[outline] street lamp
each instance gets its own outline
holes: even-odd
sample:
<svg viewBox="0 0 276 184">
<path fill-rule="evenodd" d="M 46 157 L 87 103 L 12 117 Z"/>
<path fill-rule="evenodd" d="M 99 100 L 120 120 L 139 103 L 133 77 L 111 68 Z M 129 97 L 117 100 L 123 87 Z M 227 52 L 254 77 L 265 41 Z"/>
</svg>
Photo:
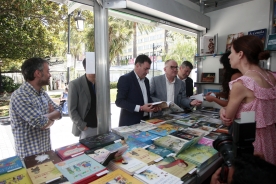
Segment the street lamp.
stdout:
<svg viewBox="0 0 276 184">
<path fill-rule="evenodd" d="M 70 45 L 70 22 L 72 14 L 71 12 L 69 15 L 68 13 L 68 43 L 67 60 L 67 85 L 69 85 L 70 77 L 70 66 L 71 62 Z M 85 18 L 84 18 L 81 16 L 81 12 L 79 11 L 77 16 L 73 19 L 76 21 L 76 27 L 78 31 L 83 31 L 84 29 L 84 24 Z"/>
<path fill-rule="evenodd" d="M 155 50 L 160 47 L 162 46 L 160 45 L 154 46 L 154 42 L 153 44 L 153 78 L 154 76 L 154 55 L 155 57 L 154 50 Z"/>
<path fill-rule="evenodd" d="M 85 17 L 84 19 L 81 15 L 81 13 L 79 10 L 78 14 L 74 19 L 76 22 L 76 26 L 78 31 L 83 31 L 84 29 L 84 25 Z"/>
</svg>

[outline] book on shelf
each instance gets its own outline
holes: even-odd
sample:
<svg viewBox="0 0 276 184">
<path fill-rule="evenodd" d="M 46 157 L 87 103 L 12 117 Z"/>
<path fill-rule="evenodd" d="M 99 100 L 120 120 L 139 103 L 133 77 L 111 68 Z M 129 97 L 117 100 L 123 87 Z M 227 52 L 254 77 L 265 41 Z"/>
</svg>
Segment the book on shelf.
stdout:
<svg viewBox="0 0 276 184">
<path fill-rule="evenodd" d="M 214 148 L 200 144 L 196 144 L 191 147 L 190 148 L 183 151 L 179 154 L 178 153 L 177 158 L 190 162 L 194 164 L 199 168 L 203 168 L 205 166 L 209 164 L 213 161 L 219 157 L 218 153 Z"/>
<path fill-rule="evenodd" d="M 106 133 L 93 136 L 89 137 L 88 137 L 84 139 L 79 140 L 79 142 L 87 147 L 91 150 L 101 148 L 108 145 L 112 144 L 116 142 L 124 139 L 125 138 L 112 132 L 108 132 L 110 133 Z"/>
<path fill-rule="evenodd" d="M 136 178 L 144 183 L 151 184 L 156 184 L 165 183 L 178 184 L 183 183 L 179 178 L 165 171 L 160 169 L 156 166 L 155 165 L 151 165 L 140 170 L 135 173 L 134 176 Z"/>
<path fill-rule="evenodd" d="M 14 156 L 4 159 L 0 160 L 0 174 L 2 174 L 10 172 L 23 168 L 23 165 L 19 156 Z"/>
<path fill-rule="evenodd" d="M 200 37 L 200 55 L 205 55 L 214 54 L 216 53 L 216 49 L 215 49 L 217 44 L 217 40 L 216 42 L 217 36 L 215 39 L 215 36 L 209 36 L 205 35 L 205 36 Z"/>
<path fill-rule="evenodd" d="M 93 181 L 103 176 L 108 173 L 108 170 L 102 165 L 90 157 L 84 154 L 67 160 L 65 160 L 56 164 L 55 165 L 62 174 L 67 178 L 70 183 L 77 184 L 88 183 Z"/>
<path fill-rule="evenodd" d="M 227 36 L 226 51 L 224 52 L 230 52 L 231 50 L 231 48 L 233 41 L 240 37 L 244 36 L 244 33 L 242 32 L 234 34 L 230 34 Z"/>
<path fill-rule="evenodd" d="M 260 29 L 258 30 L 250 31 L 249 30 L 248 35 L 253 35 L 259 37 L 264 45 L 265 45 L 266 38 L 267 34 L 267 29 Z"/>
<path fill-rule="evenodd" d="M 82 144 L 78 143 L 74 143 L 74 144 L 69 145 L 58 148 L 55 150 L 58 156 L 63 160 L 65 160 L 82 154 L 86 151 L 89 150 L 87 147 Z"/>
<path fill-rule="evenodd" d="M 152 144 L 153 145 L 151 145 L 145 149 L 160 156 L 164 158 L 165 157 L 173 153 L 174 152 L 166 148 L 162 147 Z"/>
<path fill-rule="evenodd" d="M 267 49 L 267 50 L 271 51 L 275 51 L 276 49 L 276 34 L 272 34 L 268 36 Z"/>
<path fill-rule="evenodd" d="M 129 138 L 132 138 L 137 140 L 141 142 L 143 142 L 147 144 L 152 144 L 154 139 L 158 138 L 160 136 L 149 132 L 139 132 L 135 134 L 129 136 Z"/>
<path fill-rule="evenodd" d="M 28 174 L 26 169 L 24 168 L 23 168 L 10 172 L 3 174 L 0 175 L 0 183 L 3 184 L 31 184 L 32 182 Z"/>
<path fill-rule="evenodd" d="M 27 169 L 28 168 L 33 167 L 40 164 L 51 161 L 55 164 L 61 161 L 61 159 L 52 149 L 51 151 L 47 151 L 42 153 L 30 156 L 24 158 L 24 162 Z"/>
<path fill-rule="evenodd" d="M 156 154 L 146 150 L 142 148 L 136 148 L 131 151 L 126 153 L 126 156 L 132 157 L 137 159 L 149 165 L 153 164 L 157 162 L 158 162 L 164 158 Z"/>
<path fill-rule="evenodd" d="M 222 91 L 219 89 L 204 89 L 203 95 L 205 95 L 210 92 L 214 93 L 218 93 Z M 220 83 L 221 83 L 221 82 L 220 81 Z"/>
<path fill-rule="evenodd" d="M 27 171 L 32 181 L 32 183 L 38 184 L 49 183 L 56 180 L 60 180 L 63 176 L 61 172 L 57 169 L 53 163 L 54 162 L 48 161 L 50 162 L 47 162 L 37 165 L 33 167 L 28 168 Z"/>
<path fill-rule="evenodd" d="M 94 151 L 94 154 L 88 154 L 88 156 L 89 156 L 98 162 L 105 166 L 112 160 L 121 156 L 127 151 L 128 147 L 129 146 L 125 145 L 121 147 L 116 150 L 110 151 L 108 151 L 108 150 L 104 148 L 100 149 Z"/>
<path fill-rule="evenodd" d="M 150 144 L 143 142 L 142 142 L 138 140 L 133 137 L 127 137 L 129 138 L 125 140 L 126 144 L 128 145 L 128 149 L 127 152 L 131 151 L 136 148 L 143 148 L 145 149 L 150 146 Z"/>
<path fill-rule="evenodd" d="M 196 166 L 194 164 L 184 160 L 182 160 L 178 158 L 173 156 L 170 156 L 165 158 L 159 162 L 155 164 L 158 168 L 163 170 L 181 179 L 182 180 L 185 176 L 187 174 L 190 172 L 192 172 Z"/>
<path fill-rule="evenodd" d="M 110 161 L 107 167 L 109 170 L 113 171 L 117 169 L 121 169 L 122 170 L 130 175 L 132 175 L 138 170 L 146 166 L 147 166 L 147 164 L 135 158 L 127 156 L 128 155 L 124 155 L 120 158 L 122 159 L 112 160 Z"/>
<path fill-rule="evenodd" d="M 89 184 L 143 184 L 143 183 L 130 175 L 123 171 L 119 169 L 118 169 L 114 171 L 91 183 Z"/>
<path fill-rule="evenodd" d="M 202 73 L 201 76 L 201 82 L 205 82 L 214 83 L 215 79 L 215 77 L 216 73 Z"/>
<path fill-rule="evenodd" d="M 158 125 L 156 129 L 151 130 L 147 131 L 153 134 L 155 134 L 159 136 L 165 136 L 170 134 L 176 131 L 180 128 L 179 126 L 175 126 L 171 124 L 167 123 L 163 123 L 165 124 Z"/>
</svg>

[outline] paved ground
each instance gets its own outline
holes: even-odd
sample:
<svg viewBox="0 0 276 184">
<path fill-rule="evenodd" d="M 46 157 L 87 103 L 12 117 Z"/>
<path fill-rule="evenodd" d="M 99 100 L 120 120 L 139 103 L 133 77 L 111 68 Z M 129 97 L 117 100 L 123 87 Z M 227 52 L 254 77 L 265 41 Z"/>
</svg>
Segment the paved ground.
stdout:
<svg viewBox="0 0 276 184">
<path fill-rule="evenodd" d="M 56 121 L 54 125 L 51 128 L 51 132 L 52 148 L 55 149 L 59 147 L 67 145 L 78 142 L 78 137 L 73 136 L 71 132 L 72 124 L 70 117 L 66 116 L 65 116 L 60 120 Z M 13 135 L 11 131 L 11 126 L 9 125 L 0 125 L 0 160 L 5 158 L 10 157 L 15 155 L 14 146 L 14 142 Z M 116 105 L 112 103 L 111 106 L 111 127 L 118 127 L 118 122 L 119 118 L 120 110 Z M 49 95 L 61 94 L 63 90 L 57 90 L 49 92 L 48 91 Z"/>
</svg>

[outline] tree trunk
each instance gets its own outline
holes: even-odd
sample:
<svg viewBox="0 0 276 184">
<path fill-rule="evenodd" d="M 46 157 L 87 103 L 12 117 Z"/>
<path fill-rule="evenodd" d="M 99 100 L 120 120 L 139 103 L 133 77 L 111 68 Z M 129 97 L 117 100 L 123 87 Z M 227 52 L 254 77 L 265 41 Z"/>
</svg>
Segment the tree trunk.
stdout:
<svg viewBox="0 0 276 184">
<path fill-rule="evenodd" d="M 166 34 L 168 34 L 168 30 L 165 30 L 165 38 L 164 42 L 165 50 L 165 54 L 169 53 L 168 52 L 168 44 L 167 39 L 168 35 Z"/>
</svg>

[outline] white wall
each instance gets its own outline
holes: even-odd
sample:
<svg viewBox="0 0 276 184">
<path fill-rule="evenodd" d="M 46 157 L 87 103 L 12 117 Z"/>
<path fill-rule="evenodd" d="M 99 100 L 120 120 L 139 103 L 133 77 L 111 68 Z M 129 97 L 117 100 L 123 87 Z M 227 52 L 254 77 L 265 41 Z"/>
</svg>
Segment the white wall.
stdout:
<svg viewBox="0 0 276 184">
<path fill-rule="evenodd" d="M 248 33 L 248 31 L 256 30 L 260 29 L 269 28 L 269 18 L 270 4 L 270 0 L 254 0 L 252 1 L 233 6 L 205 14 L 210 17 L 210 30 L 207 31 L 206 35 L 212 36 L 218 33 L 218 53 L 224 53 L 226 48 L 226 42 L 228 34 L 234 34 L 240 32 Z M 224 68 L 219 62 L 220 55 L 216 57 L 207 57 L 203 62 L 202 68 L 202 72 L 211 72 L 216 73 L 215 83 L 218 83 L 218 72 L 219 68 Z M 205 85 L 201 88 L 211 88 L 214 86 Z"/>
<path fill-rule="evenodd" d="M 255 0 L 248 2 L 222 9 L 212 12 L 205 14 L 210 17 L 211 23 L 211 29 L 207 31 L 206 35 L 212 36 L 218 33 L 218 53 L 224 53 L 226 48 L 226 44 L 227 36 L 234 33 L 243 32 L 246 34 L 250 31 L 267 28 L 265 29 L 269 29 L 269 18 L 270 4 L 270 0 Z M 215 82 L 218 82 L 218 69 L 223 67 L 219 62 L 219 56 L 216 57 L 207 57 L 203 62 L 203 72 L 216 72 L 216 77 Z"/>
</svg>

